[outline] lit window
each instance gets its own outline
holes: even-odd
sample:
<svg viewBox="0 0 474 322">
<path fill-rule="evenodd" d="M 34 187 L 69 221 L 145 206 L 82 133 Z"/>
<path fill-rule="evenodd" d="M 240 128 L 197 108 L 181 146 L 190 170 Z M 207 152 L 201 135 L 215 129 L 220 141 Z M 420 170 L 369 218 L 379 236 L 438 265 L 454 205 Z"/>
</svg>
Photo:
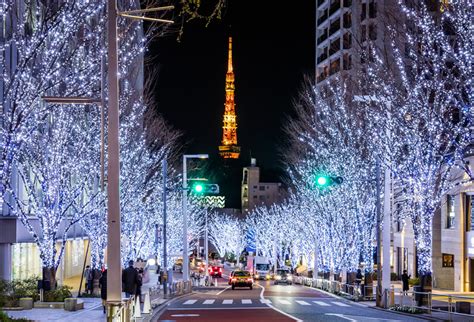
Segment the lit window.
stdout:
<svg viewBox="0 0 474 322">
<path fill-rule="evenodd" d="M 454 200 L 454 196 L 452 195 L 447 195 L 447 216 L 446 220 L 447 220 L 446 228 L 454 228 L 455 222 L 455 217 Z"/>
</svg>

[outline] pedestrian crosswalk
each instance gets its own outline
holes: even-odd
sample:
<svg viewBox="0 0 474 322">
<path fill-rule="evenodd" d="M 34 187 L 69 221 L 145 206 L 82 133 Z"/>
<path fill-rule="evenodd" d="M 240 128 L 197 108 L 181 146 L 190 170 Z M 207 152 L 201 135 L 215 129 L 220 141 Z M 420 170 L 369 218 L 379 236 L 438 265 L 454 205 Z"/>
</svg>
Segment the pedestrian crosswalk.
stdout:
<svg viewBox="0 0 474 322">
<path fill-rule="evenodd" d="M 192 299 L 184 301 L 182 304 L 187 306 L 192 305 L 201 305 L 207 306 L 216 305 L 220 305 L 220 304 L 229 306 L 230 305 L 259 305 L 263 304 L 288 306 L 293 305 L 309 306 L 326 307 L 334 306 L 341 307 L 351 307 L 350 303 L 340 301 L 332 300 L 312 300 L 309 298 L 302 299 L 284 298 L 273 298 L 271 299 Z"/>
</svg>

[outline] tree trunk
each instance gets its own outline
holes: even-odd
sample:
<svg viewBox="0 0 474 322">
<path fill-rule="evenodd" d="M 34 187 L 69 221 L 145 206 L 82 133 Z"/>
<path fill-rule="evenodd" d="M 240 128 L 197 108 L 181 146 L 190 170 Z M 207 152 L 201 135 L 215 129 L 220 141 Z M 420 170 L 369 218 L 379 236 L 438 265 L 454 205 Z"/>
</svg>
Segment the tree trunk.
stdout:
<svg viewBox="0 0 474 322">
<path fill-rule="evenodd" d="M 56 268 L 52 267 L 44 267 L 42 268 L 43 280 L 43 289 L 46 291 L 51 290 L 55 290 L 57 285 L 56 284 Z"/>
</svg>

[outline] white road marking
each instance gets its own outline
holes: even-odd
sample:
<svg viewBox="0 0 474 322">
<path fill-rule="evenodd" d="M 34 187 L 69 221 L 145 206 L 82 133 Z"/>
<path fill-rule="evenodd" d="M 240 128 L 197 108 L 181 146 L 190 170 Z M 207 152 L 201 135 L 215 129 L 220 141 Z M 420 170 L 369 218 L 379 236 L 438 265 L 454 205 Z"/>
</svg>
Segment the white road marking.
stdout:
<svg viewBox="0 0 474 322">
<path fill-rule="evenodd" d="M 222 304 L 233 304 L 233 299 L 224 299 Z"/>
<path fill-rule="evenodd" d="M 251 299 L 242 299 L 242 304 L 252 304 L 252 303 Z"/>
<path fill-rule="evenodd" d="M 260 302 L 263 304 L 271 304 L 271 301 L 268 299 L 260 299 Z"/>
<path fill-rule="evenodd" d="M 292 303 L 291 302 L 287 300 L 281 299 L 278 300 L 279 303 L 288 305 Z"/>
<path fill-rule="evenodd" d="M 313 303 L 314 303 L 321 306 L 329 306 L 331 305 L 327 303 L 322 301 L 313 301 Z"/>
<path fill-rule="evenodd" d="M 353 322 L 357 322 L 357 320 L 347 317 L 346 318 L 343 314 L 327 313 L 324 315 L 332 316 L 336 316 L 349 321 Z"/>
<path fill-rule="evenodd" d="M 301 305 L 306 305 L 304 306 L 310 305 L 308 302 L 300 300 L 296 300 L 297 303 Z"/>
<path fill-rule="evenodd" d="M 211 300 L 205 300 L 203 303 L 203 304 L 208 305 L 212 304 L 216 301 L 213 299 L 209 299 Z"/>
<path fill-rule="evenodd" d="M 302 322 L 302 320 L 291 315 L 279 309 L 274 307 L 272 304 L 268 303 L 266 303 L 267 306 L 280 313 L 296 321 L 297 322 Z M 260 295 L 261 300 L 265 300 L 264 296 L 263 296 L 265 289 L 266 288 L 261 285 L 257 284 L 257 286 L 262 288 Z"/>
<path fill-rule="evenodd" d="M 331 302 L 332 304 L 342 307 L 349 307 L 350 305 L 340 302 L 336 302 L 335 301 Z"/>
<path fill-rule="evenodd" d="M 188 300 L 183 303 L 185 305 L 191 305 L 197 302 L 197 300 Z"/>
<path fill-rule="evenodd" d="M 228 289 L 232 287 L 230 286 L 227 287 L 219 292 L 215 294 L 218 295 L 219 295 L 224 292 Z"/>
</svg>

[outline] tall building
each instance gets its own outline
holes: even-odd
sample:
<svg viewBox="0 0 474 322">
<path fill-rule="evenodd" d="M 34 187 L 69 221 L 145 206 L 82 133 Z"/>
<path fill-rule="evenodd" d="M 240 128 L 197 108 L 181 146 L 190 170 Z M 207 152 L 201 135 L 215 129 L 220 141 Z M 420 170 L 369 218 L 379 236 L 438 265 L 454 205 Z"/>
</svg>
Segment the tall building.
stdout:
<svg viewBox="0 0 474 322">
<path fill-rule="evenodd" d="M 358 54 L 366 48 L 368 42 L 375 42 L 376 46 L 381 48 L 388 43 L 385 37 L 385 28 L 392 19 L 398 19 L 396 14 L 398 6 L 397 1 L 385 0 L 317 0 L 316 19 L 316 84 L 322 84 L 335 75 L 349 73 L 358 67 L 363 65 L 363 58 Z"/>
<path fill-rule="evenodd" d="M 240 148 L 237 144 L 237 128 L 234 97 L 235 87 L 235 76 L 233 71 L 232 56 L 232 37 L 229 37 L 228 62 L 228 68 L 226 76 L 226 84 L 225 88 L 226 94 L 225 108 L 223 120 L 223 133 L 221 145 L 219 147 L 220 156 L 226 159 L 238 159 L 240 154 Z"/>
<path fill-rule="evenodd" d="M 254 208 L 262 205 L 269 206 L 280 201 L 282 196 L 281 183 L 260 182 L 260 169 L 256 164 L 256 159 L 252 158 L 251 161 L 251 165 L 243 168 L 243 175 L 241 189 L 241 201 L 242 213 L 245 214 L 249 212 Z"/>
</svg>

